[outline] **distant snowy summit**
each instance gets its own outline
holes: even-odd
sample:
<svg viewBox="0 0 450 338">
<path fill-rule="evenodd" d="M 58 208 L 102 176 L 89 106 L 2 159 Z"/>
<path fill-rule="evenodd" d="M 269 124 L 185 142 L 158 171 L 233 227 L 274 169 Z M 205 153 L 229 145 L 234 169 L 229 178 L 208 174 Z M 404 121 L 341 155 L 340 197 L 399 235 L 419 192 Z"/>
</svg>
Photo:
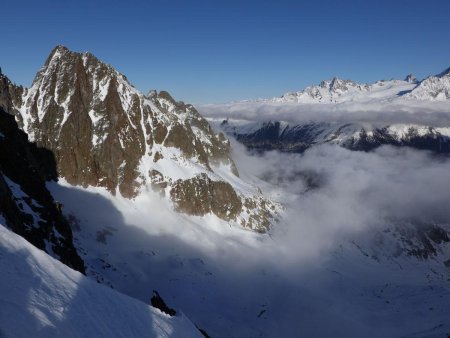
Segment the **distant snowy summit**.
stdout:
<svg viewBox="0 0 450 338">
<path fill-rule="evenodd" d="M 280 97 L 267 100 L 257 100 L 262 101 L 280 103 L 303 103 L 307 104 L 316 103 L 331 103 L 356 102 L 389 101 L 401 98 L 435 101 L 441 101 L 450 99 L 450 67 L 443 72 L 437 75 L 428 77 L 422 81 L 418 81 L 414 75 L 410 74 L 403 80 L 381 80 L 371 84 L 359 83 L 349 80 L 345 80 L 335 77 L 330 80 L 322 81 L 319 85 L 309 86 L 300 91 L 286 93 Z"/>
<path fill-rule="evenodd" d="M 436 76 L 431 76 L 418 83 L 418 84 L 411 92 L 406 94 L 406 97 L 410 98 L 414 98 L 418 100 L 444 101 L 450 99 L 450 67 Z"/>
</svg>

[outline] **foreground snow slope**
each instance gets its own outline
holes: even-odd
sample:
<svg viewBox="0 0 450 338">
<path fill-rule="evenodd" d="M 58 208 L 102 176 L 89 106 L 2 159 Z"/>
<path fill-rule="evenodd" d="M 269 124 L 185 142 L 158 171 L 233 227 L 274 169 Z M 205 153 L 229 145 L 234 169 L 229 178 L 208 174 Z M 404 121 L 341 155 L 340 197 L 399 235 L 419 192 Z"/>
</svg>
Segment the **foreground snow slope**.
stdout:
<svg viewBox="0 0 450 338">
<path fill-rule="evenodd" d="M 0 281 L 0 337 L 173 337 L 197 337 L 201 336 L 193 324 L 185 316 L 170 317 L 143 303 L 93 282 L 82 275 L 50 257 L 4 227 L 0 225 L 0 267 L 2 274 Z"/>
</svg>

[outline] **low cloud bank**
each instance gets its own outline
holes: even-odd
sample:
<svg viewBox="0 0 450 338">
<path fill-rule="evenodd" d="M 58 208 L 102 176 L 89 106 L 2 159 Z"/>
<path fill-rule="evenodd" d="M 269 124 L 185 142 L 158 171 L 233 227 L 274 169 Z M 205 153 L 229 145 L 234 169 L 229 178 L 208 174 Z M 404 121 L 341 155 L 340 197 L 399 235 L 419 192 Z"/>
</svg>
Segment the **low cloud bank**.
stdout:
<svg viewBox="0 0 450 338">
<path fill-rule="evenodd" d="M 404 100 L 392 102 L 369 102 L 363 103 L 349 102 L 337 104 L 306 104 L 259 102 L 246 102 L 217 105 L 213 104 L 198 106 L 199 111 L 205 116 L 211 118 L 230 118 L 261 122 L 271 121 L 284 121 L 292 123 L 324 122 L 335 123 L 370 123 L 379 126 L 402 123 L 423 125 L 437 127 L 450 126 L 450 101 L 434 102 L 411 100 Z"/>
<path fill-rule="evenodd" d="M 281 224 L 273 229 L 272 237 L 276 244 L 291 262 L 312 261 L 340 243 L 345 237 L 379 227 L 386 227 L 394 221 L 410 221 L 428 224 L 450 223 L 450 210 L 447 205 L 450 198 L 450 182 L 447 178 L 450 171 L 450 160 L 434 156 L 426 152 L 406 148 L 382 147 L 371 153 L 351 151 L 338 146 L 328 145 L 313 147 L 301 155 L 275 152 L 268 152 L 261 156 L 248 156 L 242 146 L 235 144 L 235 154 L 239 166 L 244 173 L 251 173 L 271 183 L 269 192 L 279 197 L 286 205 L 286 213 Z"/>
</svg>

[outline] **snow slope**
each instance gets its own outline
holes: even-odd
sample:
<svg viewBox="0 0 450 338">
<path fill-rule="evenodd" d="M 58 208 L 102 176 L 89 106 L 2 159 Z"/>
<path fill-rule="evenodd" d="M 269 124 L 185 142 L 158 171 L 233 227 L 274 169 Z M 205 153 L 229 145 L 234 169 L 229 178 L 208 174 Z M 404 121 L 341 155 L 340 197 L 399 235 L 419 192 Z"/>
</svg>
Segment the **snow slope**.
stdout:
<svg viewBox="0 0 450 338">
<path fill-rule="evenodd" d="M 422 81 L 416 88 L 406 95 L 409 98 L 418 100 L 439 101 L 445 101 L 450 99 L 450 67 L 441 73 L 435 76 L 431 76 Z"/>
<path fill-rule="evenodd" d="M 0 226 L 0 267 L 2 274 L 0 281 L 0 336 L 5 337 L 162 337 L 201 337 L 200 333 L 184 315 L 170 317 L 143 303 L 96 283 L 52 258 L 2 226 Z"/>
</svg>

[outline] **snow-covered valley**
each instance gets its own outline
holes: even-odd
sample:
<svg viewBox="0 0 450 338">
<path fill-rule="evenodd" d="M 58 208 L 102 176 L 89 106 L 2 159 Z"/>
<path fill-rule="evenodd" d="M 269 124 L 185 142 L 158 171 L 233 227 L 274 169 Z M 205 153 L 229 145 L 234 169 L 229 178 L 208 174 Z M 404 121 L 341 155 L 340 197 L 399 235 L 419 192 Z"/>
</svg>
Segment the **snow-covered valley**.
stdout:
<svg viewBox="0 0 450 338">
<path fill-rule="evenodd" d="M 427 162 L 427 156 L 413 151 L 399 152 L 387 147 L 376 154 L 357 153 L 326 147 L 304 155 L 302 159 L 275 153 L 259 158 L 250 157 L 236 143 L 236 158 L 243 175 L 256 175 L 269 181 L 253 178 L 264 191 L 287 206 L 287 213 L 269 234 L 258 234 L 234 227 L 211 217 L 191 217 L 173 213 L 169 205 L 151 191 L 132 200 L 112 196 L 102 188 L 75 188 L 63 182 L 50 184 L 49 189 L 58 201 L 63 203 L 65 213 L 72 221 L 76 246 L 86 263 L 88 276 L 142 301 L 150 298 L 152 290 L 157 290 L 170 305 L 185 312 L 190 319 L 212 336 L 226 337 L 323 336 L 329 335 L 378 337 L 383 336 L 438 337 L 447 332 L 450 324 L 446 311 L 450 296 L 448 259 L 450 252 L 449 237 L 433 238 L 433 227 L 449 232 L 449 216 L 444 207 L 450 186 L 429 177 L 441 177 L 450 167 L 447 160 L 437 168 Z M 303 173 L 326 183 L 318 188 L 310 188 Z M 409 191 L 423 186 L 423 196 L 410 196 Z M 421 232 L 416 233 L 417 220 L 425 230 L 425 242 Z M 340 183 L 352 176 L 352 187 Z M 289 168 L 286 163 L 294 160 L 296 164 Z M 395 173 L 403 170 L 403 177 L 397 177 Z"/>
</svg>

